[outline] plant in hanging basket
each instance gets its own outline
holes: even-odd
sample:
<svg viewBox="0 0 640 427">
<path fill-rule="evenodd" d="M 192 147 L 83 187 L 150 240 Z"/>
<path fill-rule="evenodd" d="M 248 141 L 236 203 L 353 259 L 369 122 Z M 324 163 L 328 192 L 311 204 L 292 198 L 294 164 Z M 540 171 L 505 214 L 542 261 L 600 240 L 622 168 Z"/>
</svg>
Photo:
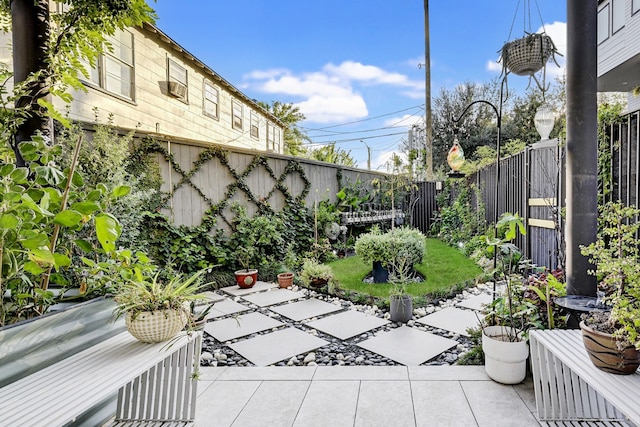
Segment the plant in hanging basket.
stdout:
<svg viewBox="0 0 640 427">
<path fill-rule="evenodd" d="M 542 69 L 551 58 L 557 63 L 554 55 L 559 54 L 557 49 L 550 36 L 543 33 L 533 33 L 506 43 L 499 52 L 501 56 L 498 62 L 503 64 L 503 74 L 510 72 L 522 76 L 532 75 Z"/>
</svg>

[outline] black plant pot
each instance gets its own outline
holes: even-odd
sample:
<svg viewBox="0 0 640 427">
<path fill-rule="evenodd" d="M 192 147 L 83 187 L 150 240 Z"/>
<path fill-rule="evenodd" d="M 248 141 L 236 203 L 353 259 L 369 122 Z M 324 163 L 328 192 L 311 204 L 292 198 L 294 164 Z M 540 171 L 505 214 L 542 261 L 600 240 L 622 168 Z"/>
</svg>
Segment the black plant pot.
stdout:
<svg viewBox="0 0 640 427">
<path fill-rule="evenodd" d="M 412 297 L 409 295 L 402 295 L 400 296 L 394 296 L 390 297 L 390 320 L 396 322 L 400 322 L 405 323 L 409 321 L 412 317 L 413 312 L 412 301 Z"/>
<path fill-rule="evenodd" d="M 388 281 L 389 273 L 387 269 L 383 267 L 381 262 L 379 261 L 374 261 L 373 264 L 373 270 L 372 274 L 373 274 L 374 283 L 387 283 Z"/>
</svg>

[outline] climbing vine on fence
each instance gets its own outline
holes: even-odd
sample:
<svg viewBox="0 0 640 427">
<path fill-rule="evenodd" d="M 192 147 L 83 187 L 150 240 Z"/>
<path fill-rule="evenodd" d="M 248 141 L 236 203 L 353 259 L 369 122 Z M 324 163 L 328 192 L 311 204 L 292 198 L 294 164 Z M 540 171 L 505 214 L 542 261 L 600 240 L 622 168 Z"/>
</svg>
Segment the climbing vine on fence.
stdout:
<svg viewBox="0 0 640 427">
<path fill-rule="evenodd" d="M 158 153 L 164 158 L 173 170 L 181 177 L 163 197 L 163 205 L 167 206 L 169 201 L 178 189 L 186 185 L 190 186 L 209 206 L 202 219 L 202 226 L 207 229 L 213 228 L 220 217 L 230 228 L 233 222 L 222 215 L 223 210 L 228 206 L 238 191 L 243 192 L 248 201 L 255 204 L 259 213 L 273 213 L 273 209 L 267 201 L 278 191 L 284 196 L 287 205 L 304 205 L 306 197 L 310 190 L 311 184 L 299 162 L 292 159 L 288 160 L 284 172 L 278 177 L 270 165 L 268 157 L 259 154 L 255 154 L 250 164 L 240 173 L 229 164 L 229 152 L 220 146 L 212 146 L 205 149 L 201 152 L 189 171 L 185 171 L 176 160 L 172 153 L 161 143 L 151 138 L 145 138 L 135 150 L 136 156 Z M 231 176 L 232 182 L 227 185 L 225 194 L 219 201 L 215 201 L 208 197 L 192 180 L 195 175 L 214 159 L 218 160 Z M 275 182 L 273 187 L 266 195 L 256 195 L 249 187 L 246 180 L 257 168 L 262 168 Z M 285 184 L 286 178 L 297 173 L 305 188 L 298 195 L 294 195 Z"/>
</svg>

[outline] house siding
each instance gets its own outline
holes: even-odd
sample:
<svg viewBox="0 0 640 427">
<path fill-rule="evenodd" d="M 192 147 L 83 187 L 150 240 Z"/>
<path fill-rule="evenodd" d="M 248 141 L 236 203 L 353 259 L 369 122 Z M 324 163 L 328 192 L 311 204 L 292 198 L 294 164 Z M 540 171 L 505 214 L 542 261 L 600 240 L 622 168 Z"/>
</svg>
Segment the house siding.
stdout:
<svg viewBox="0 0 640 427">
<path fill-rule="evenodd" d="M 68 109 L 71 119 L 87 123 L 111 121 L 116 126 L 127 129 L 135 129 L 164 136 L 173 136 L 208 143 L 264 151 L 267 146 L 267 122 L 279 127 L 282 136 L 283 126 L 276 118 L 264 110 L 194 57 L 154 26 L 146 25 L 139 28 L 130 28 L 134 41 L 134 82 L 133 99 L 129 100 L 110 93 L 90 83 L 85 84 L 87 91 L 71 91 L 74 99 Z M 185 102 L 168 92 L 168 58 L 187 69 L 187 96 Z M 204 80 L 210 81 L 218 90 L 218 119 L 204 114 Z M 243 130 L 232 129 L 232 116 L 231 112 L 232 98 L 243 104 Z M 12 69 L 11 56 L 5 54 L 11 43 L 11 34 L 1 34 L 0 39 L 0 57 Z M 259 138 L 250 137 L 250 116 L 253 110 L 259 117 Z M 58 99 L 53 102 L 60 111 L 65 111 L 67 106 Z M 281 139 L 278 146 L 283 147 Z"/>
</svg>

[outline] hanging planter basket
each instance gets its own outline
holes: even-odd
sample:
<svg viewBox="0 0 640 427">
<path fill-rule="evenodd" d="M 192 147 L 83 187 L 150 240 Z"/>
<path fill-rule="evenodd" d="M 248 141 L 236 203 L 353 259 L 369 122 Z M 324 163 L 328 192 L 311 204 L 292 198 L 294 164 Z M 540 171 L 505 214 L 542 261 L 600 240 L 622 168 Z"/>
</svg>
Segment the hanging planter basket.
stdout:
<svg viewBox="0 0 640 427">
<path fill-rule="evenodd" d="M 532 34 L 527 34 L 523 37 L 506 43 L 500 51 L 501 56 L 499 62 L 503 63 L 503 71 L 505 74 L 509 72 L 522 76 L 531 76 L 542 69 L 552 57 L 556 63 L 554 55 L 559 52 L 550 37 L 544 33 L 534 33 Z"/>
</svg>

